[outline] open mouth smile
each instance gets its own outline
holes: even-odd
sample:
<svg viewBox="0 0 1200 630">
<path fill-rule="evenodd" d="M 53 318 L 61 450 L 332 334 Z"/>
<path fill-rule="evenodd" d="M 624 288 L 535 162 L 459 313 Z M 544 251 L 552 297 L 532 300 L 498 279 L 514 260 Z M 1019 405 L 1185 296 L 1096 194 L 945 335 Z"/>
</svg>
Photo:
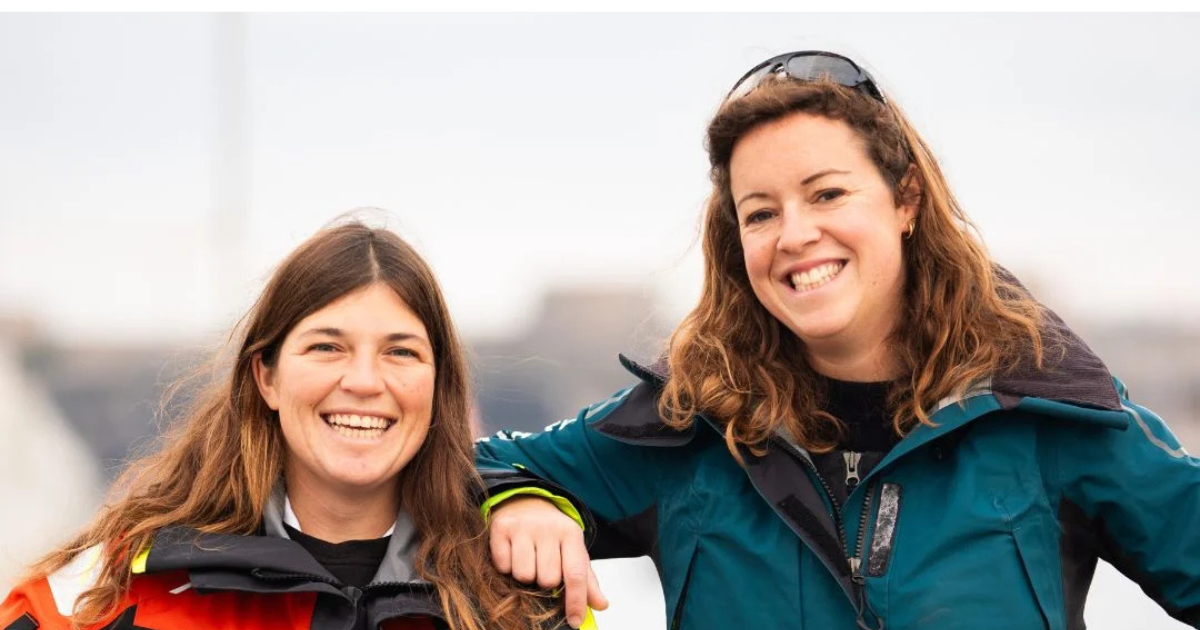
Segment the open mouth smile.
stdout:
<svg viewBox="0 0 1200 630">
<path fill-rule="evenodd" d="M 792 289 L 799 293 L 811 291 L 827 284 L 837 277 L 846 265 L 846 260 L 825 263 L 802 272 L 792 273 L 787 278 Z"/>
<path fill-rule="evenodd" d="M 396 419 L 376 416 L 339 413 L 321 414 L 322 420 L 338 434 L 348 438 L 368 440 L 379 438 L 396 423 Z"/>
</svg>

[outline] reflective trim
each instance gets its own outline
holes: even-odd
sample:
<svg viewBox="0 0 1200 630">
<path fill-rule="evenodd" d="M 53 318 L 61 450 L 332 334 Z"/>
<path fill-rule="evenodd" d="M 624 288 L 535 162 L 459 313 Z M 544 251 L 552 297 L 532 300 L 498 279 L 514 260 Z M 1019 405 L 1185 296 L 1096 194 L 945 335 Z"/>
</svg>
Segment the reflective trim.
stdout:
<svg viewBox="0 0 1200 630">
<path fill-rule="evenodd" d="M 68 563 L 46 578 L 58 612 L 65 617 L 71 616 L 76 602 L 80 595 L 94 586 L 99 578 L 102 568 L 100 545 L 96 545 L 82 552 Z"/>
<path fill-rule="evenodd" d="M 1134 408 L 1122 404 L 1122 408 L 1128 413 L 1132 415 L 1150 443 L 1175 458 L 1183 458 L 1188 456 L 1186 449 L 1181 446 L 1178 448 L 1174 448 L 1154 434 L 1138 412 Z M 1164 424 L 1164 428 L 1169 434 L 1169 429 Z"/>
<path fill-rule="evenodd" d="M 615 393 L 608 398 L 592 405 L 588 407 L 584 415 L 584 420 L 589 422 L 602 418 L 622 403 L 634 387 L 628 387 Z"/>
<path fill-rule="evenodd" d="M 150 549 L 149 545 L 135 556 L 131 564 L 131 572 L 134 574 L 142 574 L 146 572 L 146 566 Z"/>
<path fill-rule="evenodd" d="M 894 540 L 900 506 L 902 490 L 900 485 L 892 483 L 882 483 L 880 501 L 870 547 L 870 555 L 868 560 L 867 575 L 873 577 L 883 576 L 887 570 L 894 546 Z"/>
<path fill-rule="evenodd" d="M 931 416 L 939 411 L 956 403 L 964 402 L 968 399 L 978 396 L 992 394 L 992 382 L 991 378 L 985 378 L 971 385 L 960 395 L 952 395 L 943 398 L 936 403 L 933 408 L 927 411 L 927 414 Z"/>
</svg>

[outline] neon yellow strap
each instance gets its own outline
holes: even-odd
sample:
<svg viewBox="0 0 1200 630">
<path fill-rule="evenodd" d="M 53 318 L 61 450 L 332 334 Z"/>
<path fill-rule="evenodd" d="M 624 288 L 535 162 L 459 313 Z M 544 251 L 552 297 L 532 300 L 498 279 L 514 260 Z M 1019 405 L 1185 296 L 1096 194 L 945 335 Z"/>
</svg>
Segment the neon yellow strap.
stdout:
<svg viewBox="0 0 1200 630">
<path fill-rule="evenodd" d="M 592 609 L 589 606 L 586 611 L 585 617 L 579 629 L 580 630 L 598 630 L 598 626 L 595 620 Z"/>
<path fill-rule="evenodd" d="M 491 511 L 503 501 L 517 495 L 528 495 L 537 496 L 548 500 L 555 505 L 558 509 L 577 523 L 581 529 L 586 529 L 583 518 L 573 504 L 567 499 L 554 494 L 544 489 L 533 487 L 520 487 L 504 491 L 489 497 L 480 507 L 480 512 L 486 523 L 489 518 Z"/>
<path fill-rule="evenodd" d="M 148 556 L 150 552 L 150 547 L 148 546 L 136 555 L 133 560 L 131 569 L 133 574 L 141 574 L 145 573 Z"/>
</svg>

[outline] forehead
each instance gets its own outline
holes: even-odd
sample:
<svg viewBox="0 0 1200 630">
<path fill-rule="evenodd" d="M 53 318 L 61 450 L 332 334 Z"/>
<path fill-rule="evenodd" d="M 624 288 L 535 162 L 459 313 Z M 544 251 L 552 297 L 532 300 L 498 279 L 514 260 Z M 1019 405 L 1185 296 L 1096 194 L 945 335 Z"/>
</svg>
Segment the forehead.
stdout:
<svg viewBox="0 0 1200 630">
<path fill-rule="evenodd" d="M 731 184 L 735 187 L 749 179 L 780 174 L 796 175 L 796 168 L 837 168 L 848 170 L 870 164 L 865 145 L 860 136 L 846 122 L 806 113 L 798 112 L 753 128 L 741 137 L 735 145 L 730 160 Z"/>
<path fill-rule="evenodd" d="M 422 338 L 427 336 L 425 325 L 407 303 L 386 284 L 376 283 L 342 296 L 307 316 L 296 325 L 292 333 L 301 333 L 314 328 L 337 328 L 346 334 L 387 335 L 397 333 L 419 334 Z"/>
</svg>

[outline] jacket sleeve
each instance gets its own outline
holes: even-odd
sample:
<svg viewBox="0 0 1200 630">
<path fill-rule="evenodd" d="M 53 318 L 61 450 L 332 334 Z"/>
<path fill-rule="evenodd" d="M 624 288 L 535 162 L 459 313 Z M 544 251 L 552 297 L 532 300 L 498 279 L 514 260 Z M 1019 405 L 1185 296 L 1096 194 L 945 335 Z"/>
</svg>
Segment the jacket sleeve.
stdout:
<svg viewBox="0 0 1200 630">
<path fill-rule="evenodd" d="M 655 540 L 656 496 L 666 459 L 658 448 L 625 443 L 599 433 L 593 425 L 625 405 L 635 387 L 620 391 L 606 400 L 581 410 L 578 415 L 549 426 L 543 432 L 534 434 L 505 431 L 479 441 L 476 446 L 477 467 L 499 466 L 513 474 L 555 484 L 570 492 L 589 508 L 594 526 L 589 545 L 593 558 L 632 557 L 650 554 Z"/>
<path fill-rule="evenodd" d="M 1099 541 L 1097 554 L 1133 580 L 1171 616 L 1200 629 L 1200 460 L 1189 455 L 1163 421 L 1148 409 L 1121 400 L 1130 421 L 1127 430 L 1098 430 L 1085 428 L 1075 435 L 1079 441 L 1057 452 L 1064 497 L 1082 509 Z"/>
</svg>

